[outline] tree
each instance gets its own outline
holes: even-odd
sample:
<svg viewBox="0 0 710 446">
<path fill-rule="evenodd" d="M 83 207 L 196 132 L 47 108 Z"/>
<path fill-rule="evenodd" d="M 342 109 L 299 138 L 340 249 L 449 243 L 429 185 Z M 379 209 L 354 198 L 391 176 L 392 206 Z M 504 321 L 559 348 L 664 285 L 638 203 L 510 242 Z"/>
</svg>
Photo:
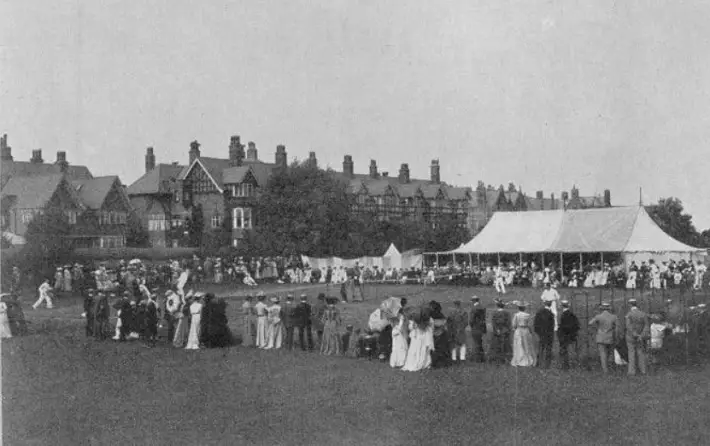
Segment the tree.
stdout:
<svg viewBox="0 0 710 446">
<path fill-rule="evenodd" d="M 149 235 L 142 223 L 139 216 L 134 212 L 130 212 L 127 219 L 126 232 L 125 237 L 127 247 L 144 247 L 148 245 Z"/>
<path fill-rule="evenodd" d="M 28 226 L 25 236 L 26 242 L 19 257 L 22 259 L 20 269 L 36 276 L 51 276 L 53 271 L 56 266 L 71 260 L 71 255 L 73 250 L 71 241 L 68 237 L 71 232 L 71 228 L 63 211 L 56 207 L 50 206 L 42 213 L 35 216 Z"/>
<path fill-rule="evenodd" d="M 199 204 L 192 207 L 192 212 L 186 223 L 186 229 L 188 233 L 188 242 L 190 247 L 199 247 L 202 242 L 202 240 L 204 233 L 204 217 L 201 204 L 200 206 Z"/>
<path fill-rule="evenodd" d="M 329 172 L 317 168 L 307 163 L 293 163 L 290 168 L 271 177 L 267 184 L 259 193 L 258 205 L 254 213 L 254 229 L 247 231 L 245 243 L 249 251 L 265 255 L 300 255 L 325 256 L 338 255 L 349 250 L 353 223 L 350 217 L 351 199 L 346 189 L 346 185 Z"/>
<path fill-rule="evenodd" d="M 672 237 L 682 242 L 693 246 L 697 246 L 701 242 L 701 238 L 692 222 L 692 216 L 683 212 L 684 210 L 681 200 L 674 197 L 659 199 L 658 204 L 648 206 L 646 210 L 659 227 Z"/>
<path fill-rule="evenodd" d="M 508 192 L 517 192 L 517 190 L 515 184 L 513 182 L 509 182 L 508 187 Z"/>
</svg>

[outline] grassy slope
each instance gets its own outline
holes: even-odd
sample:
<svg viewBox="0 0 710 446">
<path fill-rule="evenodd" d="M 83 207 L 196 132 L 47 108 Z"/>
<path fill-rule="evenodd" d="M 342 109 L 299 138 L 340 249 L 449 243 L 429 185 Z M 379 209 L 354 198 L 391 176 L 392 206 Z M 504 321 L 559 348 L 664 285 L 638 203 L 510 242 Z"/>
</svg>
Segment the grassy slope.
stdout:
<svg viewBox="0 0 710 446">
<path fill-rule="evenodd" d="M 644 378 L 628 379 L 620 373 L 607 377 L 580 370 L 567 373 L 474 365 L 409 375 L 375 362 L 282 351 L 270 352 L 241 348 L 192 352 L 164 347 L 147 349 L 137 344 L 100 343 L 84 340 L 79 301 L 61 302 L 59 310 L 26 310 L 34 334 L 2 343 L 4 437 L 7 444 L 296 444 L 351 445 L 408 444 L 561 444 L 703 444 L 710 431 L 708 427 L 710 376 L 706 368 L 671 367 Z M 435 297 L 447 301 L 472 290 L 431 289 L 414 300 Z M 346 320 L 362 319 L 376 302 L 344 306 Z M 391 292 L 416 294 L 421 288 L 378 289 L 378 296 Z M 240 300 L 230 305 L 232 328 L 237 329 L 236 311 Z M 475 291 L 487 302 L 492 296 L 488 289 Z M 522 292 L 531 299 L 538 293 Z"/>
</svg>

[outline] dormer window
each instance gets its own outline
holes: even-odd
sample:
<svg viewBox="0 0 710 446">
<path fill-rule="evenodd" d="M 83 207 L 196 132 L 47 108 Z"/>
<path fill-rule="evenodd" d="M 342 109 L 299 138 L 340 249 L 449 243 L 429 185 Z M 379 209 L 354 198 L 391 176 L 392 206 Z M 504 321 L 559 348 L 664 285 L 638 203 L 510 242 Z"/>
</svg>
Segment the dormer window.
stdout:
<svg viewBox="0 0 710 446">
<path fill-rule="evenodd" d="M 249 183 L 239 183 L 241 184 L 231 185 L 230 188 L 232 197 L 250 197 L 254 195 L 254 188 L 253 184 Z"/>
</svg>

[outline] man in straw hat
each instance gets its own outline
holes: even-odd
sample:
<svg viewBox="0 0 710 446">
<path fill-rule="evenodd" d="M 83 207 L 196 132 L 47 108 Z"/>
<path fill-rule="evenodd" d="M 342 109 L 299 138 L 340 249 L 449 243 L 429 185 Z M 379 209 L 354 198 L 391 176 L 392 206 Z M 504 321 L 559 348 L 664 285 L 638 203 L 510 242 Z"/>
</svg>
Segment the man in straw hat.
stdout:
<svg viewBox="0 0 710 446">
<path fill-rule="evenodd" d="M 650 325 L 648 315 L 637 307 L 637 300 L 633 298 L 628 301 L 630 309 L 625 317 L 626 335 L 626 340 L 628 351 L 628 375 L 631 376 L 635 375 L 637 366 L 641 374 L 645 375 L 647 370 L 647 341 L 650 337 Z"/>
<path fill-rule="evenodd" d="M 569 301 L 565 300 L 561 300 L 561 306 L 562 310 L 559 321 L 558 332 L 559 351 L 562 369 L 565 370 L 569 368 L 569 351 L 570 347 L 574 346 L 576 351 L 578 333 L 580 328 L 579 321 L 575 314 L 571 311 Z"/>
<path fill-rule="evenodd" d="M 466 328 L 468 324 L 468 313 L 461 308 L 461 301 L 456 299 L 453 303 L 455 308 L 448 318 L 448 328 L 451 334 L 451 350 L 452 360 L 455 364 L 464 362 L 466 359 Z"/>
<path fill-rule="evenodd" d="M 294 298 L 293 294 L 288 294 L 285 302 L 281 309 L 281 317 L 285 333 L 285 347 L 289 350 L 293 350 L 294 338 L 294 329 L 296 318 L 296 307 L 294 303 Z"/>
<path fill-rule="evenodd" d="M 257 319 L 257 323 L 256 346 L 259 348 L 265 348 L 268 342 L 267 335 L 267 304 L 265 303 L 266 297 L 263 291 L 260 291 L 257 295 L 257 299 L 258 301 L 255 306 L 255 310 Z"/>
<path fill-rule="evenodd" d="M 600 357 L 602 369 L 604 373 L 608 373 L 608 361 L 609 355 L 613 353 L 613 348 L 616 343 L 616 339 L 618 335 L 618 317 L 610 312 L 611 304 L 607 302 L 603 302 L 600 307 L 601 312 L 595 316 L 589 321 L 588 325 L 596 328 L 596 341 Z"/>
<path fill-rule="evenodd" d="M 483 336 L 487 333 L 486 310 L 481 304 L 479 296 L 473 296 L 471 300 L 472 302 L 471 308 L 469 314 L 469 323 L 473 344 L 473 360 L 477 362 L 485 362 L 485 355 L 483 343 Z"/>
</svg>

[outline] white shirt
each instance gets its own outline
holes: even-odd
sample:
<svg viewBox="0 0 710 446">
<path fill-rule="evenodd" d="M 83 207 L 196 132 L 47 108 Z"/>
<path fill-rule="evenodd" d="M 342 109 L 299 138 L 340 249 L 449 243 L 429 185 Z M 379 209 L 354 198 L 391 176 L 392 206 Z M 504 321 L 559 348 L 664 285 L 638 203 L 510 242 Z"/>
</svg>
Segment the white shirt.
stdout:
<svg viewBox="0 0 710 446">
<path fill-rule="evenodd" d="M 46 282 L 43 282 L 38 289 L 40 295 L 46 295 L 48 291 L 49 291 L 53 288 Z"/>
<path fill-rule="evenodd" d="M 265 316 L 266 314 L 267 305 L 263 302 L 259 301 L 254 307 L 258 316 Z"/>
</svg>

